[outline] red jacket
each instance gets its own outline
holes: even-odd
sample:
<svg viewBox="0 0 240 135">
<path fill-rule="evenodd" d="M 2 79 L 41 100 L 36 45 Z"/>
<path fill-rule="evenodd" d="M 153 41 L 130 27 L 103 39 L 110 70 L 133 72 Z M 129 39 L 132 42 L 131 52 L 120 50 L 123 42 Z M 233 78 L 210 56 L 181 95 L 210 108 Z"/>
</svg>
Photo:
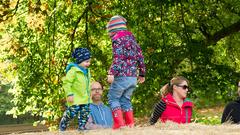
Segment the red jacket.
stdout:
<svg viewBox="0 0 240 135">
<path fill-rule="evenodd" d="M 182 107 L 178 106 L 178 105 L 174 99 L 173 100 L 172 94 L 168 94 L 168 95 L 161 99 L 166 103 L 166 108 L 162 114 L 160 118 L 162 122 L 166 122 L 167 120 L 179 123 L 190 123 L 191 120 L 192 114 L 193 103 L 187 99 L 185 99 L 183 104 Z"/>
</svg>

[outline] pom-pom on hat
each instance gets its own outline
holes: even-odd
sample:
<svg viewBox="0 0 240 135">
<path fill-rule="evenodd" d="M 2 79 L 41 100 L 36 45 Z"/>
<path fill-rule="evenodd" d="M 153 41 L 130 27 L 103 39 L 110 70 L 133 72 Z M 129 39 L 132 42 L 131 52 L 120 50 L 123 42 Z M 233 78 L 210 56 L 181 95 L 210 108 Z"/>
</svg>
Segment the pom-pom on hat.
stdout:
<svg viewBox="0 0 240 135">
<path fill-rule="evenodd" d="M 72 53 L 72 57 L 75 58 L 75 63 L 80 64 L 82 62 L 91 58 L 91 54 L 89 50 L 85 48 L 76 48 Z"/>
<path fill-rule="evenodd" d="M 113 16 L 110 20 L 107 25 L 107 30 L 110 35 L 112 34 L 110 33 L 113 33 L 117 31 L 123 30 L 127 30 L 127 20 L 123 17 L 119 15 L 114 15 L 116 16 Z"/>
</svg>

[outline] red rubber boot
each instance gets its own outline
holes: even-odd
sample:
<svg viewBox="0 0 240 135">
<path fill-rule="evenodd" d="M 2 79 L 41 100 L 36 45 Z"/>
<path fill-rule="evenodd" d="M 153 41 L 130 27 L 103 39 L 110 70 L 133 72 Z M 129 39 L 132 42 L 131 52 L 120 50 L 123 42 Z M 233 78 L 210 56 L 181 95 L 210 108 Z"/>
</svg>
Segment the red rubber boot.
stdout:
<svg viewBox="0 0 240 135">
<path fill-rule="evenodd" d="M 113 119 L 114 123 L 112 128 L 114 129 L 118 129 L 125 126 L 123 118 L 123 114 L 121 109 L 117 109 L 117 110 L 112 111 Z"/>
<path fill-rule="evenodd" d="M 125 122 L 126 126 L 130 127 L 130 128 L 134 127 L 134 119 L 133 112 L 131 109 L 130 111 L 124 112 L 125 116 Z"/>
</svg>

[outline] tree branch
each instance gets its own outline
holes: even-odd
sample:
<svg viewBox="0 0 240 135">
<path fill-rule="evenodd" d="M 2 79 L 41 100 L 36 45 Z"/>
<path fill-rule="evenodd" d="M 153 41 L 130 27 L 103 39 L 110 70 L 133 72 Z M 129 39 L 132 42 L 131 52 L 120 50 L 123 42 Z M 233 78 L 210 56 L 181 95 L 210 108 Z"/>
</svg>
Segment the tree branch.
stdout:
<svg viewBox="0 0 240 135">
<path fill-rule="evenodd" d="M 15 15 L 17 11 L 19 6 L 20 0 L 18 0 L 15 6 L 15 8 L 10 11 L 6 11 L 2 14 L 4 15 L 0 15 L 0 18 L 4 18 L 2 17 L 7 16 L 5 20 L 4 19 L 0 19 L 0 22 L 6 21 L 7 20 Z M 15 12 L 11 15 L 8 14 L 11 14 L 13 12 L 13 11 Z M 8 15 L 9 15 L 9 16 L 8 17 Z"/>
<path fill-rule="evenodd" d="M 77 27 L 78 27 L 78 25 L 83 17 L 87 12 L 89 8 L 89 6 L 87 6 L 82 14 L 79 16 L 73 31 L 71 35 L 71 51 L 72 51 L 74 47 L 73 44 L 74 39 Z"/>
<path fill-rule="evenodd" d="M 17 12 L 20 0 L 18 0 L 16 6 L 15 7 L 15 11 L 13 15 L 13 17 L 16 13 Z"/>
<path fill-rule="evenodd" d="M 216 32 L 212 35 L 209 36 L 209 38 L 207 38 L 207 43 L 216 43 L 223 38 L 228 36 L 232 34 L 240 31 L 240 20 L 237 21 L 237 22 L 231 25 L 220 30 Z"/>
<path fill-rule="evenodd" d="M 210 35 L 207 31 L 207 26 L 204 24 L 202 22 L 199 28 L 199 29 L 206 38 L 207 39 L 209 39 Z"/>
</svg>

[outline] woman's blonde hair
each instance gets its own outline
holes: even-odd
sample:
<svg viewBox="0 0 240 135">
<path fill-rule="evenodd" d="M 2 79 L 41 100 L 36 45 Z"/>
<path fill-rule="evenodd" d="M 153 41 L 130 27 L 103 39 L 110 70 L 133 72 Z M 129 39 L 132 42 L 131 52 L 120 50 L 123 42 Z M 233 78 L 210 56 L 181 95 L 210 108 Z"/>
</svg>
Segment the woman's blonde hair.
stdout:
<svg viewBox="0 0 240 135">
<path fill-rule="evenodd" d="M 180 84 L 185 81 L 186 81 L 188 85 L 189 83 L 189 82 L 185 77 L 179 76 L 175 76 L 177 77 L 173 77 L 170 81 L 170 82 L 166 84 L 161 88 L 160 93 L 161 91 L 161 96 L 163 97 L 167 95 L 169 93 L 173 93 L 173 85 L 177 85 Z"/>
</svg>

